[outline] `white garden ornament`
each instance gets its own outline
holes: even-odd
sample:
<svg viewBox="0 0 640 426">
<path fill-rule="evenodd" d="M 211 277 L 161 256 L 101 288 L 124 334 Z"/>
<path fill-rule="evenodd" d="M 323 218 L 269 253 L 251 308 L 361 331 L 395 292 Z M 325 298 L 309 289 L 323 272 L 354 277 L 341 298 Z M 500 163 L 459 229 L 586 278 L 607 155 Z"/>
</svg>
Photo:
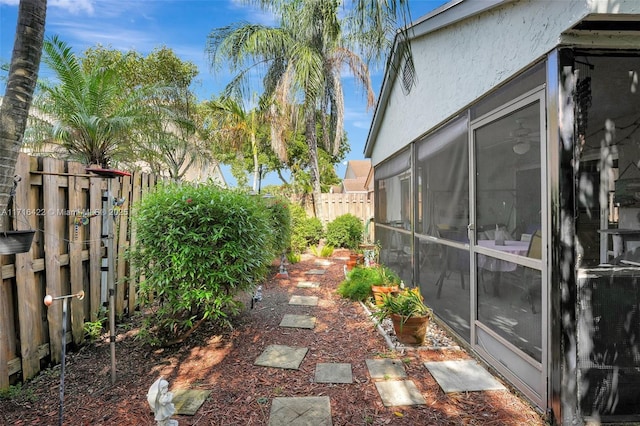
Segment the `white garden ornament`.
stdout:
<svg viewBox="0 0 640 426">
<path fill-rule="evenodd" d="M 147 400 L 154 414 L 154 420 L 156 420 L 158 426 L 178 426 L 178 420 L 172 420 L 171 417 L 175 412 L 175 407 L 172 402 L 173 398 L 173 393 L 168 390 L 169 383 L 164 378 L 160 377 L 150 386 L 147 396 Z"/>
</svg>

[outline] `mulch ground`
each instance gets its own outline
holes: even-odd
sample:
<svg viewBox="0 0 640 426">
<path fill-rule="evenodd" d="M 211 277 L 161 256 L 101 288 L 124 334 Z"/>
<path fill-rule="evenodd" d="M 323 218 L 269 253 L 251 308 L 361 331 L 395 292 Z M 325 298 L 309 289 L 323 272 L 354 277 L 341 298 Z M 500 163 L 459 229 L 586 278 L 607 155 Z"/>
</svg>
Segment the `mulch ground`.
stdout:
<svg viewBox="0 0 640 426">
<path fill-rule="evenodd" d="M 194 416 L 175 416 L 180 425 L 267 425 L 273 397 L 330 396 L 333 425 L 545 425 L 540 415 L 512 391 L 494 391 L 444 394 L 423 365 L 423 361 L 468 359 L 470 355 L 459 349 L 397 352 L 389 349 L 360 304 L 340 298 L 334 290 L 343 278 L 344 252 L 337 252 L 325 275 L 305 276 L 304 271 L 318 268 L 313 257 L 305 257 L 302 262 L 288 266 L 289 280 L 275 279 L 276 269 L 263 287 L 263 299 L 251 310 L 246 296 L 247 309 L 233 321 L 234 328 L 222 330 L 212 325 L 203 325 L 183 344 L 161 349 L 145 346 L 134 340 L 138 325 L 134 319 L 120 325 L 116 346 L 117 378 L 115 385 L 111 384 L 110 368 L 111 364 L 108 338 L 67 353 L 65 377 L 64 425 L 155 425 L 146 398 L 148 387 L 161 375 L 169 381 L 170 390 L 185 388 L 211 390 L 210 396 Z M 58 425 L 60 369 L 57 365 L 27 383 L 11 398 L 0 399 L 0 425 Z M 401 358 L 408 374 L 425 397 L 427 406 L 384 408 L 366 368 L 365 358 Z M 271 344 L 309 347 L 309 351 L 298 371 L 254 366 L 254 360 Z M 348 362 L 352 364 L 354 384 L 314 384 L 315 365 L 320 362 Z M 314 331 L 278 327 L 285 313 L 314 315 L 317 319 Z M 288 299 L 294 294 L 320 296 L 320 304 L 316 307 L 288 306 Z M 297 289 L 296 284 L 300 280 L 321 282 L 320 289 Z"/>
</svg>

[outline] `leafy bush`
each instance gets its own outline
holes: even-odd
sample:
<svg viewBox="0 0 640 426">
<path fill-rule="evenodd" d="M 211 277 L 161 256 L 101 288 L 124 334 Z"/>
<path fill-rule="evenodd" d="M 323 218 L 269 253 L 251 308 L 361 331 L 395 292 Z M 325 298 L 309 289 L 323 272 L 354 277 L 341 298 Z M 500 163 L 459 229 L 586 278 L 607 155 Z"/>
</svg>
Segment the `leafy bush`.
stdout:
<svg viewBox="0 0 640 426">
<path fill-rule="evenodd" d="M 347 214 L 339 216 L 327 225 L 327 229 L 326 240 L 327 244 L 336 247 L 343 247 L 351 249 L 357 249 L 362 239 L 364 227 L 361 220 L 357 217 L 351 214 Z"/>
<path fill-rule="evenodd" d="M 371 289 L 372 285 L 379 283 L 381 279 L 380 271 L 376 268 L 356 267 L 347 273 L 345 280 L 340 283 L 337 289 L 338 294 L 351 300 L 362 301 L 366 300 L 371 294 Z"/>
<path fill-rule="evenodd" d="M 322 223 L 318 218 L 312 217 L 308 217 L 302 207 L 296 204 L 291 204 L 290 206 L 292 231 L 291 232 L 291 250 L 297 253 L 303 253 L 310 245 L 317 245 L 324 235 Z"/>
<path fill-rule="evenodd" d="M 281 198 L 277 198 L 274 200 L 267 200 L 267 207 L 271 217 L 271 225 L 274 231 L 274 250 L 277 255 L 279 255 L 284 251 L 289 249 L 291 241 L 291 231 L 292 227 L 291 220 L 291 214 L 288 200 Z"/>
<path fill-rule="evenodd" d="M 145 322 L 141 335 L 152 343 L 168 343 L 179 340 L 195 326 L 208 319 L 226 322 L 230 314 L 237 313 L 242 304 L 233 298 L 238 292 L 252 289 L 254 285 L 265 278 L 278 247 L 274 237 L 272 208 L 268 208 L 266 200 L 243 193 L 221 189 L 213 185 L 182 185 L 173 184 L 157 188 L 155 192 L 146 195 L 136 208 L 134 218 L 137 234 L 137 242 L 130 254 L 132 264 L 144 279 L 140 286 L 140 302 L 149 305 L 153 295 L 160 301 Z"/>
</svg>

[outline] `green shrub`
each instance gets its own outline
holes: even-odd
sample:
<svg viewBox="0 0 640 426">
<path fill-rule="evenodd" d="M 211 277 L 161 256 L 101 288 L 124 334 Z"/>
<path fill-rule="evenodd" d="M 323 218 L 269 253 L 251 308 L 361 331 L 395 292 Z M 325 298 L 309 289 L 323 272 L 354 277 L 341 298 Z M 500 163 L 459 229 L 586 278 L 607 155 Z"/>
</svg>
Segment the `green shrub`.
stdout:
<svg viewBox="0 0 640 426">
<path fill-rule="evenodd" d="M 234 191 L 220 189 L 212 184 L 195 186 L 173 184 L 159 187 L 145 197 L 135 208 L 135 221 L 137 241 L 130 254 L 132 264 L 144 279 L 140 286 L 140 300 L 143 305 L 150 304 L 150 295 L 159 301 L 145 321 L 141 336 L 151 343 L 166 343 L 178 340 L 196 325 L 207 319 L 228 323 L 228 316 L 237 313 L 243 304 L 233 299 L 238 292 L 250 290 L 265 278 L 278 247 L 274 238 L 273 217 L 265 199 Z"/>
<path fill-rule="evenodd" d="M 373 268 L 356 267 L 347 273 L 346 279 L 339 284 L 337 291 L 341 296 L 352 300 L 363 301 L 367 299 L 371 294 L 371 287 L 380 280 L 380 272 Z"/>
<path fill-rule="evenodd" d="M 361 220 L 357 217 L 351 214 L 347 214 L 339 216 L 327 225 L 326 241 L 328 245 L 331 245 L 335 247 L 343 247 L 351 249 L 357 249 L 362 240 L 363 232 L 364 227 Z"/>
<path fill-rule="evenodd" d="M 274 250 L 277 255 L 279 255 L 284 251 L 289 249 L 291 242 L 291 215 L 288 200 L 281 198 L 275 198 L 277 199 L 267 200 L 267 207 L 271 217 L 271 225 L 274 231 Z"/>
<path fill-rule="evenodd" d="M 347 273 L 345 280 L 340 283 L 337 289 L 338 294 L 342 296 L 353 300 L 364 301 L 371 295 L 371 286 L 376 285 L 392 286 L 400 284 L 401 280 L 397 274 L 387 267 L 383 265 L 379 265 L 375 267 L 365 267 L 359 266 L 354 268 Z"/>
<path fill-rule="evenodd" d="M 290 204 L 291 220 L 291 224 L 292 228 L 291 233 L 291 250 L 297 253 L 302 253 L 309 247 L 312 245 L 317 245 L 324 236 L 323 227 L 321 222 L 318 218 L 312 217 L 308 217 L 302 207 L 296 204 Z"/>
</svg>

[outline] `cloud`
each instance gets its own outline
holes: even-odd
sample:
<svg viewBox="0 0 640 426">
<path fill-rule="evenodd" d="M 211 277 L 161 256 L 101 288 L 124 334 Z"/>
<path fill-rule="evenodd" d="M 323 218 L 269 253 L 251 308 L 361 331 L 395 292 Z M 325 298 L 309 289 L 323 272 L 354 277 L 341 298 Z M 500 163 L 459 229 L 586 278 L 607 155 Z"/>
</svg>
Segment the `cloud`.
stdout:
<svg viewBox="0 0 640 426">
<path fill-rule="evenodd" d="M 62 9 L 67 12 L 76 15 L 80 14 L 83 11 L 92 16 L 94 12 L 94 6 L 95 0 L 49 0 L 47 6 L 53 8 L 57 8 Z M 19 5 L 19 0 L 0 0 L 0 5 L 4 5 L 15 6 Z"/>
<path fill-rule="evenodd" d="M 76 15 L 83 11 L 87 12 L 89 15 L 93 15 L 94 11 L 94 0 L 49 0 L 48 5 L 49 6 L 63 9 L 75 15 Z"/>
</svg>

